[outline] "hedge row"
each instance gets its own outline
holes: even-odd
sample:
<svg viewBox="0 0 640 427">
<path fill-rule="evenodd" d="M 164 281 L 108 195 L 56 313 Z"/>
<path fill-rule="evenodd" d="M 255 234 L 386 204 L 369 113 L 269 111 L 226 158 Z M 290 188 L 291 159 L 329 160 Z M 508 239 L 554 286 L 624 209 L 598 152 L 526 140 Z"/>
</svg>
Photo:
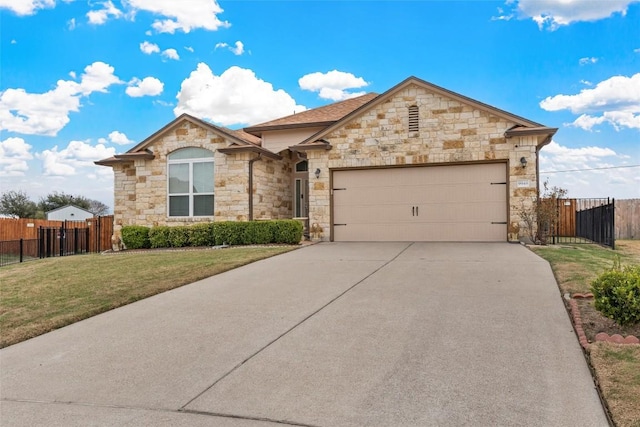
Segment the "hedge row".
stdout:
<svg viewBox="0 0 640 427">
<path fill-rule="evenodd" d="M 187 226 L 158 226 L 149 228 L 144 226 L 124 226 L 121 231 L 122 240 L 127 249 L 154 248 L 211 246 L 228 245 L 273 244 L 298 244 L 302 238 L 303 226 L 298 220 L 270 220 L 268 221 L 233 222 L 232 221 L 206 223 Z"/>
</svg>

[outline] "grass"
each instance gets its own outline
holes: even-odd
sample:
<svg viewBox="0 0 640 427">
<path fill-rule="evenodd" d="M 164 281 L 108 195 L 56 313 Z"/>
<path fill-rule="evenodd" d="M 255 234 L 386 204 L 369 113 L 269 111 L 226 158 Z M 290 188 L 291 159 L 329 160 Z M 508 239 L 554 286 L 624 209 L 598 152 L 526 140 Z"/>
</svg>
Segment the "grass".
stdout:
<svg viewBox="0 0 640 427">
<path fill-rule="evenodd" d="M 618 427 L 640 427 L 640 345 L 619 345 L 610 343 L 598 342 L 590 346 L 589 360 L 594 369 L 597 380 L 612 417 Z M 567 244 L 532 248 L 535 252 L 550 263 L 562 293 L 588 292 L 592 281 L 599 274 L 613 265 L 614 261 L 618 256 L 622 265 L 631 264 L 640 264 L 640 241 L 624 241 L 617 241 L 615 251 L 595 245 L 573 245 Z M 587 331 L 590 327 L 600 328 L 611 322 L 592 308 L 592 302 L 580 304 L 585 333 L 593 335 L 599 330 Z M 637 330 L 637 325 L 630 330 Z"/>
<path fill-rule="evenodd" d="M 622 240 L 616 242 L 617 250 L 613 250 L 593 244 L 564 244 L 560 245 L 532 247 L 533 251 L 549 262 L 562 292 L 577 293 L 589 292 L 590 284 L 597 276 L 605 270 L 612 267 L 615 260 L 619 258 L 622 264 L 640 263 L 640 241 Z"/>
<path fill-rule="evenodd" d="M 13 344 L 129 303 L 262 259 L 292 250 L 293 247 L 272 247 L 233 248 L 221 250 L 157 251 L 135 252 L 107 255 L 95 254 L 44 259 L 0 268 L 0 348 Z"/>
<path fill-rule="evenodd" d="M 590 355 L 600 387 L 604 395 L 616 426 L 621 427 L 640 427 L 640 346 L 621 345 L 599 342 L 592 346 Z"/>
</svg>

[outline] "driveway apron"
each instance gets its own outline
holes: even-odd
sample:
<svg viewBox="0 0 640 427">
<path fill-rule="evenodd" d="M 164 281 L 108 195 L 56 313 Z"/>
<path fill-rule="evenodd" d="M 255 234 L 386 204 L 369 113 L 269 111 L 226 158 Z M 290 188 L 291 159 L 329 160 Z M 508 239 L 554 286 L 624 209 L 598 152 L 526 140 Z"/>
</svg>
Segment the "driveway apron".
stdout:
<svg viewBox="0 0 640 427">
<path fill-rule="evenodd" d="M 608 426 L 589 372 L 548 264 L 522 246 L 510 244 L 414 243 L 322 243 L 264 260 L 103 314 L 19 344 L 0 350 L 0 425 L 178 425 L 251 426 L 287 425 L 317 426 L 429 426 L 494 425 L 551 426 Z"/>
</svg>

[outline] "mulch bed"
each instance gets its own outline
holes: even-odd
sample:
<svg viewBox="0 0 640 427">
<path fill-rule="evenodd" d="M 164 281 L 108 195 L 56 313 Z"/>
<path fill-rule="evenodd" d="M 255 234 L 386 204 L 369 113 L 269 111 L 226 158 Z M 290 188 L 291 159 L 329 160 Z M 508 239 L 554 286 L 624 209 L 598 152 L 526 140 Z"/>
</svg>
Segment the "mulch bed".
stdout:
<svg viewBox="0 0 640 427">
<path fill-rule="evenodd" d="M 575 299 L 580 313 L 584 332 L 589 342 L 594 342 L 598 333 L 602 332 L 606 333 L 610 336 L 618 334 L 624 337 L 632 335 L 640 338 L 640 324 L 630 325 L 623 327 L 618 325 L 612 320 L 604 316 L 594 308 L 594 302 L 592 298 L 582 298 L 580 299 Z"/>
</svg>

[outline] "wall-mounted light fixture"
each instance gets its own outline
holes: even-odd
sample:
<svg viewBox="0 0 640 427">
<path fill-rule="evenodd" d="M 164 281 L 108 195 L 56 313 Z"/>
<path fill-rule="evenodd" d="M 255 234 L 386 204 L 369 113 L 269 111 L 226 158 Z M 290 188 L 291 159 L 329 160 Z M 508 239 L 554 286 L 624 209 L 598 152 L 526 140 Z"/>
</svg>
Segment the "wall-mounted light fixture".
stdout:
<svg viewBox="0 0 640 427">
<path fill-rule="evenodd" d="M 317 179 L 319 179 L 320 173 L 321 175 L 321 170 L 318 168 L 317 168 L 314 173 Z"/>
<path fill-rule="evenodd" d="M 520 163 L 523 169 L 524 168 L 527 166 L 527 159 L 525 157 L 521 157 L 520 159 Z"/>
</svg>

